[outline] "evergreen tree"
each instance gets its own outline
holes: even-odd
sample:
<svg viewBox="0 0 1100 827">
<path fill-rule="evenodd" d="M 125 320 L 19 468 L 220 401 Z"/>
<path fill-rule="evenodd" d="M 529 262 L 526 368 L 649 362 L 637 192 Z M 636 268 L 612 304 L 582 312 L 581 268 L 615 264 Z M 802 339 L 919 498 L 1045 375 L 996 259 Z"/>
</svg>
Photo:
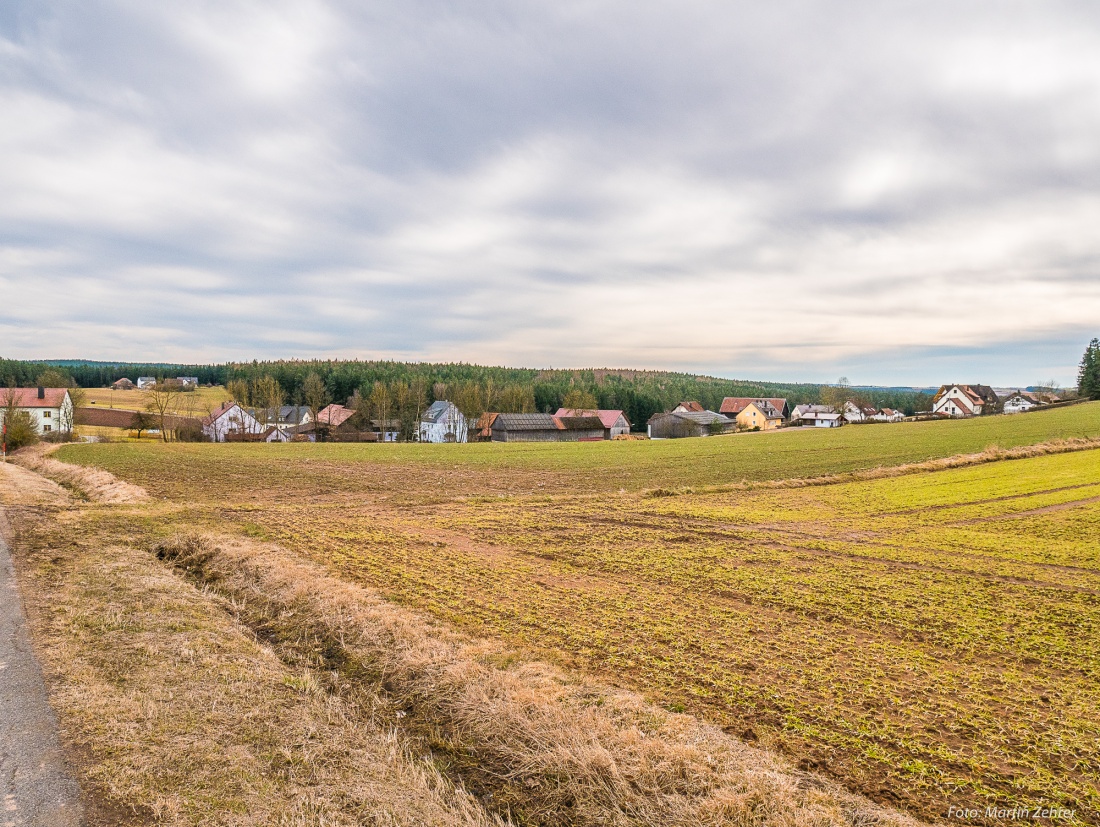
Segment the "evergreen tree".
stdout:
<svg viewBox="0 0 1100 827">
<path fill-rule="evenodd" d="M 1078 392 L 1081 397 L 1100 401 L 1100 339 L 1094 338 L 1087 347 L 1080 364 L 1079 371 Z"/>
</svg>

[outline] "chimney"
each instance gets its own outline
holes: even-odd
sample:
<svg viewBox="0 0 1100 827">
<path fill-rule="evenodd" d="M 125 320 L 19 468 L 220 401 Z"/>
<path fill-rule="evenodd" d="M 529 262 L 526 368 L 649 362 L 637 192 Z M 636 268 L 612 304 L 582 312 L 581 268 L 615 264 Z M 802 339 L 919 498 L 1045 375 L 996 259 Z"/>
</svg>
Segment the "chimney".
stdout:
<svg viewBox="0 0 1100 827">
<path fill-rule="evenodd" d="M 45 398 L 45 388 L 40 386 L 37 390 L 37 398 L 41 400 Z"/>
</svg>

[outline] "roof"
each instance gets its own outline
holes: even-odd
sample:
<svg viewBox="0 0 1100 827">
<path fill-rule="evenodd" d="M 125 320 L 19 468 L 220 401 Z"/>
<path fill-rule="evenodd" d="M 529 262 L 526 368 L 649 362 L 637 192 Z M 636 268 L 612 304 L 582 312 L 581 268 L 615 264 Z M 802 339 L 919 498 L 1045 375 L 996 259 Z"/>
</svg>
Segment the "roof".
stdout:
<svg viewBox="0 0 1100 827">
<path fill-rule="evenodd" d="M 522 431 L 557 430 L 604 430 L 603 422 L 597 417 L 582 416 L 578 417 L 556 416 L 548 414 L 517 414 L 499 413 L 495 417 L 491 427 L 495 430 Z"/>
<path fill-rule="evenodd" d="M 16 407 L 23 408 L 61 408 L 68 393 L 68 388 L 43 388 L 43 398 L 38 398 L 40 388 L 15 388 L 13 389 L 0 389 L 0 406 L 6 405 L 13 396 Z"/>
<path fill-rule="evenodd" d="M 953 388 L 957 388 L 976 405 L 995 404 L 1000 400 L 997 395 L 990 386 L 974 384 L 970 385 L 954 383 L 942 385 L 934 398 L 934 403 L 938 401 Z"/>
<path fill-rule="evenodd" d="M 670 416 L 693 422 L 700 425 L 708 426 L 714 423 L 725 424 L 734 424 L 732 420 L 722 414 L 711 411 L 706 411 L 696 412 L 693 411 L 689 412 L 679 412 L 659 413 L 650 418 L 650 422 L 659 417 Z"/>
<path fill-rule="evenodd" d="M 526 414 L 498 413 L 495 418 L 491 427 L 497 430 L 525 431 L 536 430 L 556 430 L 557 426 L 554 421 L 554 417 L 549 414 L 530 413 Z"/>
<path fill-rule="evenodd" d="M 801 416 L 808 413 L 815 414 L 836 413 L 835 409 L 831 406 L 826 405 L 808 404 L 802 404 L 795 407 L 794 412 Z"/>
<path fill-rule="evenodd" d="M 607 429 L 614 428 L 620 416 L 626 421 L 629 427 L 629 422 L 622 410 L 567 409 L 560 407 L 554 416 L 561 417 L 597 417 L 601 422 L 603 427 Z"/>
<path fill-rule="evenodd" d="M 491 436 L 491 429 L 498 415 L 497 413 L 492 413 L 486 412 L 481 415 L 477 421 L 476 427 L 480 436 Z"/>
<path fill-rule="evenodd" d="M 423 413 L 420 420 L 423 423 L 439 423 L 444 421 L 445 417 L 449 416 L 449 412 L 452 408 L 452 403 L 445 400 L 438 400 L 428 407 Z"/>
<path fill-rule="evenodd" d="M 125 377 L 119 379 L 112 383 L 112 387 L 121 386 L 133 386 L 134 383 L 129 379 Z"/>
<path fill-rule="evenodd" d="M 317 422 L 321 425 L 326 425 L 332 427 L 338 427 L 349 419 L 355 414 L 354 410 L 338 404 L 334 403 L 327 406 L 317 413 Z"/>
<path fill-rule="evenodd" d="M 284 405 L 276 409 L 260 409 L 261 413 L 266 412 L 265 418 L 270 419 L 272 413 L 277 411 L 276 424 L 297 425 L 302 424 L 303 420 L 309 416 L 309 407 L 301 406 Z M 257 409 L 249 408 L 247 412 L 255 417 L 257 414 Z"/>
<path fill-rule="evenodd" d="M 676 407 L 681 407 L 685 410 L 681 412 L 702 412 L 706 409 L 697 401 L 686 401 L 678 403 L 680 404 Z"/>
<path fill-rule="evenodd" d="M 725 397 L 718 411 L 723 414 L 737 414 L 750 404 L 759 403 L 767 403 L 777 412 L 780 418 L 787 405 L 787 400 L 783 398 L 745 397 Z"/>
</svg>

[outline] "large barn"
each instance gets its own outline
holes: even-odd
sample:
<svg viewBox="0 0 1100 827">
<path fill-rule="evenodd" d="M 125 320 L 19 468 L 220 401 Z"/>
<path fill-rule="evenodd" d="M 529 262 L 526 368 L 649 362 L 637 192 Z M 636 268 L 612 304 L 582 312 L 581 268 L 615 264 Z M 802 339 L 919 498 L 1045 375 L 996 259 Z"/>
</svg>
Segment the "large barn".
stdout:
<svg viewBox="0 0 1100 827">
<path fill-rule="evenodd" d="M 603 422 L 596 416 L 580 417 L 568 417 L 545 414 L 508 414 L 497 414 L 492 423 L 492 442 L 558 442 L 603 441 L 605 431 Z"/>
</svg>

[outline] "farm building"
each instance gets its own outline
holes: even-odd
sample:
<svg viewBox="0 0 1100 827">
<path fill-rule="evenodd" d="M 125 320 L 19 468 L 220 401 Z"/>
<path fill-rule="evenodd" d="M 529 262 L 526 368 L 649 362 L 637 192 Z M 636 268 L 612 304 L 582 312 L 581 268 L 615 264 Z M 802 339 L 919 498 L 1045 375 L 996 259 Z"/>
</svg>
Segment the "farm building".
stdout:
<svg viewBox="0 0 1100 827">
<path fill-rule="evenodd" d="M 130 379 L 123 377 L 111 384 L 111 388 L 115 390 L 132 390 L 135 388 L 135 384 Z"/>
<path fill-rule="evenodd" d="M 438 400 L 426 409 L 419 420 L 419 441 L 433 443 L 458 442 L 462 443 L 467 442 L 468 438 L 466 418 L 453 403 L 443 400 Z"/>
<path fill-rule="evenodd" d="M 469 441 L 491 441 L 492 437 L 492 427 L 496 417 L 500 414 L 494 413 L 483 413 L 478 419 L 476 423 L 470 428 Z"/>
<path fill-rule="evenodd" d="M 202 431 L 205 438 L 214 442 L 258 440 L 264 435 L 267 429 L 251 414 L 236 403 L 224 402 L 221 407 L 202 419 Z"/>
<path fill-rule="evenodd" d="M 1000 401 L 993 389 L 988 386 L 976 385 L 951 384 L 942 386 L 934 398 L 932 412 L 939 415 L 957 418 L 982 415 L 996 412 Z"/>
<path fill-rule="evenodd" d="M 664 439 L 707 436 L 731 432 L 736 428 L 736 421 L 714 411 L 704 411 L 700 412 L 672 412 L 655 414 L 647 421 L 647 432 L 651 439 Z"/>
<path fill-rule="evenodd" d="M 75 413 L 71 398 L 67 388 L 39 388 L 12 388 L 0 390 L 0 423 L 4 418 L 4 410 L 9 404 L 13 404 L 15 409 L 29 414 L 38 432 L 44 435 L 52 433 L 68 433 L 72 431 Z"/>
<path fill-rule="evenodd" d="M 554 416 L 561 417 L 590 417 L 594 416 L 600 419 L 604 427 L 604 439 L 610 439 L 630 432 L 630 423 L 622 410 L 567 409 L 560 407 Z"/>
<path fill-rule="evenodd" d="M 756 404 L 759 410 L 763 404 L 770 405 L 779 415 L 780 420 L 784 421 L 790 418 L 791 412 L 787 399 L 782 398 L 725 397 L 718 411 L 729 418 L 734 419 L 751 404 Z"/>
<path fill-rule="evenodd" d="M 137 389 L 149 389 L 155 387 L 157 381 L 156 377 L 151 377 L 147 376 L 137 378 Z"/>
<path fill-rule="evenodd" d="M 180 387 L 186 390 L 196 390 L 200 382 L 197 377 L 176 377 L 175 381 L 179 383 Z"/>
<path fill-rule="evenodd" d="M 501 413 L 496 415 L 491 426 L 493 442 L 557 442 L 602 441 L 604 437 L 604 425 L 598 417 L 561 417 L 548 414 L 511 414 Z"/>
</svg>

